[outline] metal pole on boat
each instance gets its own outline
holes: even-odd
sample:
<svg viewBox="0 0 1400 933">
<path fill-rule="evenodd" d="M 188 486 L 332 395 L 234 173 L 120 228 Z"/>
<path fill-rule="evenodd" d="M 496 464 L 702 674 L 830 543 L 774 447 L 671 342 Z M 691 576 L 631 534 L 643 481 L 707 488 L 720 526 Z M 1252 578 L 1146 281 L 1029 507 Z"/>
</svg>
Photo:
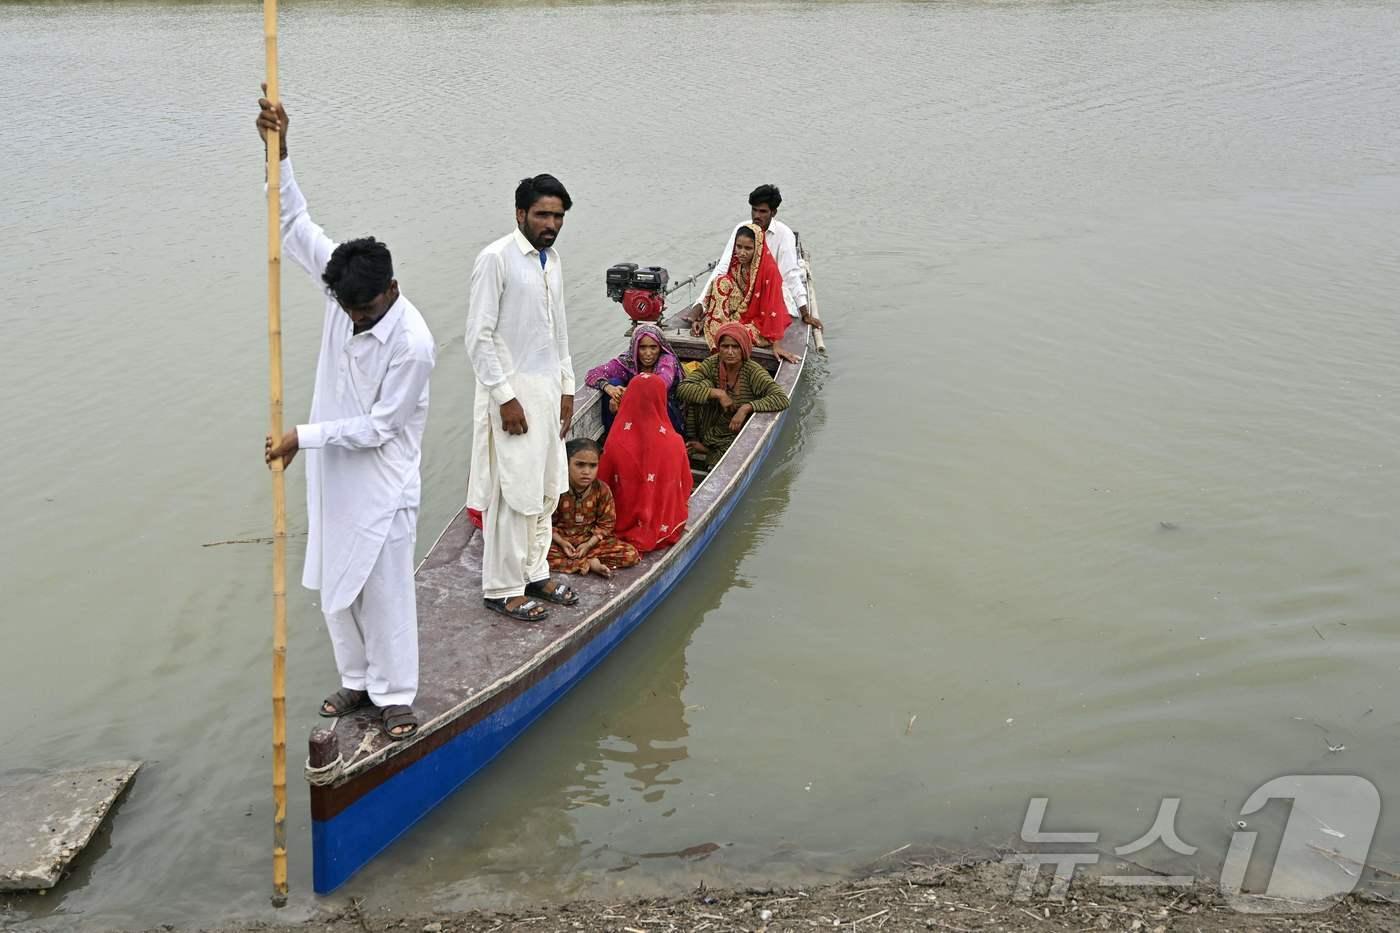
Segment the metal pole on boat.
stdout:
<svg viewBox="0 0 1400 933">
<path fill-rule="evenodd" d="M 674 284 L 666 290 L 665 295 L 668 296 L 682 288 L 690 285 L 695 282 L 701 277 L 708 274 L 717 265 L 717 261 L 711 261 L 703 270 L 693 275 L 688 278 Z"/>
<path fill-rule="evenodd" d="M 272 590 L 273 612 L 272 707 L 274 826 L 272 904 L 277 907 L 286 906 L 288 890 L 286 854 L 286 736 L 285 681 L 287 632 L 286 619 L 286 513 L 283 463 L 280 459 L 271 464 L 274 536 L 273 541 Z M 267 133 L 268 259 L 268 315 L 270 434 L 276 443 L 283 436 L 283 385 L 280 310 L 280 139 L 277 130 Z M 263 0 L 266 73 L 266 97 L 275 105 L 280 100 L 277 73 L 277 0 Z"/>
</svg>

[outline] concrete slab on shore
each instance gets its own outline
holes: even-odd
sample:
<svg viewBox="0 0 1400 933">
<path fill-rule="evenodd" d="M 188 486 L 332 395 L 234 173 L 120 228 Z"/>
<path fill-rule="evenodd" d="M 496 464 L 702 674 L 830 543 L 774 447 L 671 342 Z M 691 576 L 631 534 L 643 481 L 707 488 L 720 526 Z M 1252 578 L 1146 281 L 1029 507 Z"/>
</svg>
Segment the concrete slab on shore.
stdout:
<svg viewBox="0 0 1400 933">
<path fill-rule="evenodd" d="M 138 761 L 110 761 L 0 783 L 0 892 L 48 889 L 59 881 L 68 865 L 91 840 L 105 816 L 142 764 Z"/>
</svg>

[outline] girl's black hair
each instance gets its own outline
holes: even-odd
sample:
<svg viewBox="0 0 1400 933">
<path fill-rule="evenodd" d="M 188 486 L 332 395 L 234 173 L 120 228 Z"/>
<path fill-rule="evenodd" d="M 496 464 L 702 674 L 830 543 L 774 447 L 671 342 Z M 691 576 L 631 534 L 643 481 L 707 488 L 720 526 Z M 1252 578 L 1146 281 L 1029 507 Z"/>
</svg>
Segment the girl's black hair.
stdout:
<svg viewBox="0 0 1400 933">
<path fill-rule="evenodd" d="M 596 441 L 590 438 L 576 438 L 569 440 L 566 444 L 566 458 L 571 461 L 575 455 L 583 451 L 590 451 L 596 454 L 601 454 L 601 447 Z"/>
</svg>

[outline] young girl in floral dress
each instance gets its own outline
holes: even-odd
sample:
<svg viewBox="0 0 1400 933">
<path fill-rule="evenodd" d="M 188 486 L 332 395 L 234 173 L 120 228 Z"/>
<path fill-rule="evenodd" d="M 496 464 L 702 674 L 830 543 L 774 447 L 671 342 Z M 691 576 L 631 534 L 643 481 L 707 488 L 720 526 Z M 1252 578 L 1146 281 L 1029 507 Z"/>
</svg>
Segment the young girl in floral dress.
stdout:
<svg viewBox="0 0 1400 933">
<path fill-rule="evenodd" d="M 547 556 L 550 568 L 554 572 L 581 574 L 594 573 L 609 579 L 615 570 L 636 565 L 641 559 L 636 547 L 615 537 L 616 509 L 613 495 L 609 487 L 597 479 L 600 449 L 592 439 L 576 438 L 566 445 L 569 469 L 569 490 L 561 495 L 553 517 L 552 543 Z"/>
</svg>

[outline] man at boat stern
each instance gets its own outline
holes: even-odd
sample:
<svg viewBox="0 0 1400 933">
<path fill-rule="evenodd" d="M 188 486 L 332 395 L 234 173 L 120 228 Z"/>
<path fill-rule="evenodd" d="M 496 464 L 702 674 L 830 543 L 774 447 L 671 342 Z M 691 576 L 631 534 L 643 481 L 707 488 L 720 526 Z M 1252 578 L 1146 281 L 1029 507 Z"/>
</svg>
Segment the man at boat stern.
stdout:
<svg viewBox="0 0 1400 933">
<path fill-rule="evenodd" d="M 810 314 L 805 283 L 801 268 L 795 232 L 776 216 L 783 199 L 778 186 L 763 183 L 749 194 L 750 220 L 765 232 L 764 247 L 772 254 L 782 276 L 784 299 L 791 317 L 797 318 L 814 329 L 821 330 L 823 326 L 820 320 Z M 705 287 L 698 292 L 702 296 L 708 294 L 709 286 L 719 277 L 727 272 L 735 243 L 736 229 L 731 225 L 729 239 Z M 703 299 L 681 313 L 683 318 L 696 321 L 702 311 Z"/>
<path fill-rule="evenodd" d="M 568 471 L 563 442 L 572 421 L 575 381 L 567 334 L 561 263 L 554 245 L 572 201 L 564 185 L 550 174 L 521 179 L 515 193 L 515 229 L 484 248 L 475 259 L 464 342 L 475 374 L 473 441 L 467 507 L 481 512 L 483 541 L 482 588 L 486 608 L 523 622 L 538 622 L 549 615 L 545 602 L 572 607 L 580 597 L 571 587 L 551 579 L 547 556 L 552 534 L 552 516 L 559 496 L 568 488 Z"/>
<path fill-rule="evenodd" d="M 417 693 L 419 665 L 414 569 L 417 513 L 419 507 L 421 442 L 429 405 L 429 377 L 435 363 L 435 342 L 421 314 L 398 289 L 388 248 L 370 236 L 335 244 L 310 217 L 287 154 L 288 118 L 282 106 L 263 98 L 256 124 L 265 142 L 270 130 L 279 131 L 282 252 L 310 274 L 326 297 L 323 328 L 309 422 L 265 443 L 267 463 L 281 459 L 284 470 L 302 449 L 306 451 L 308 530 L 303 586 L 319 591 L 342 687 L 323 702 L 320 715 L 337 718 L 368 703 L 379 709 L 386 735 L 395 740 L 407 739 L 419 729 L 412 707 Z"/>
</svg>

